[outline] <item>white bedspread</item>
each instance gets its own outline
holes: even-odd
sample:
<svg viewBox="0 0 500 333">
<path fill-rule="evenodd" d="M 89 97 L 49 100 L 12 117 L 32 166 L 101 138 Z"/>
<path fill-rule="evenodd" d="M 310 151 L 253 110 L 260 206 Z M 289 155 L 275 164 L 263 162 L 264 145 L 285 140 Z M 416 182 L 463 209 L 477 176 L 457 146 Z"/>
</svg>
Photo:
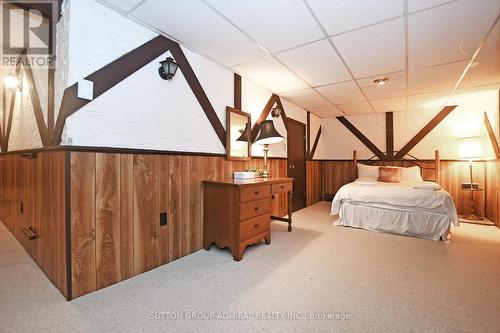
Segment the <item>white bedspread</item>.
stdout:
<svg viewBox="0 0 500 333">
<path fill-rule="evenodd" d="M 388 209 L 412 212 L 428 212 L 444 214 L 448 218 L 444 219 L 448 228 L 451 222 L 456 226 L 459 225 L 455 206 L 450 195 L 437 184 L 432 182 L 418 182 L 386 183 L 368 180 L 359 179 L 354 182 L 342 186 L 336 194 L 332 203 L 331 211 L 331 215 L 335 215 L 339 214 L 343 203 L 349 203 L 358 204 Z M 397 232 L 396 226 L 390 226 Z M 443 225 L 439 230 L 443 230 L 445 226 Z M 349 225 L 348 222 L 341 225 Z"/>
</svg>

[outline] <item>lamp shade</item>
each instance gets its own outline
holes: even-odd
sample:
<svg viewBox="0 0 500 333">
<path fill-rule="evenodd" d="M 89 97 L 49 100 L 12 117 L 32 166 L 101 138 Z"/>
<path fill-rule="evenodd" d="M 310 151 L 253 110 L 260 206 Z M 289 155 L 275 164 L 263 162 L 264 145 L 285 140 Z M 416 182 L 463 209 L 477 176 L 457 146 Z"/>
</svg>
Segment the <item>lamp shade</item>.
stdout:
<svg viewBox="0 0 500 333">
<path fill-rule="evenodd" d="M 272 144 L 280 142 L 284 140 L 284 137 L 279 134 L 275 128 L 272 120 L 265 120 L 261 122 L 260 132 L 257 138 L 256 139 L 255 143 L 262 145 L 268 144 Z"/>
<path fill-rule="evenodd" d="M 459 139 L 459 158 L 468 160 L 479 159 L 484 157 L 484 152 L 482 138 L 480 137 L 468 137 Z"/>
<path fill-rule="evenodd" d="M 250 128 L 250 124 L 248 123 L 246 123 L 245 128 L 241 134 L 240 137 L 237 138 L 236 141 L 247 142 L 249 141 L 249 137 L 251 129 Z"/>
</svg>

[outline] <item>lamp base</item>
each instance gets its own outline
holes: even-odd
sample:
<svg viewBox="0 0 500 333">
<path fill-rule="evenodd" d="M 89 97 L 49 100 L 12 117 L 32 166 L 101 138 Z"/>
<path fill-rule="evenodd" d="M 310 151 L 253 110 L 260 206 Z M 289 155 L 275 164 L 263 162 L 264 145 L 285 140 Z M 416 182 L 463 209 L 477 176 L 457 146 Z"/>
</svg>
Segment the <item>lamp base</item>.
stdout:
<svg viewBox="0 0 500 333">
<path fill-rule="evenodd" d="M 482 220 L 485 218 L 478 216 L 477 216 L 473 214 L 470 215 L 464 216 L 463 217 L 464 219 L 477 221 Z"/>
</svg>

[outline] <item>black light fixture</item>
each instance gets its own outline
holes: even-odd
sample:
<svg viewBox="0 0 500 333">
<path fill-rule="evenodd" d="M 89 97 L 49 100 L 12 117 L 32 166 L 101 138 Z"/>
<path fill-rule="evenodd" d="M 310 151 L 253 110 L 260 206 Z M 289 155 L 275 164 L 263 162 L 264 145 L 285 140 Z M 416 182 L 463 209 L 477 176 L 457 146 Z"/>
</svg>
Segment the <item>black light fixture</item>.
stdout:
<svg viewBox="0 0 500 333">
<path fill-rule="evenodd" d="M 277 118 L 281 115 L 282 110 L 280 106 L 278 105 L 276 105 L 276 106 L 272 108 L 271 113 L 272 117 Z"/>
<path fill-rule="evenodd" d="M 160 77 L 165 80 L 169 80 L 172 79 L 176 72 L 178 68 L 178 64 L 176 63 L 172 57 L 167 57 L 166 60 L 160 62 L 161 65 L 158 70 Z"/>
<path fill-rule="evenodd" d="M 240 137 L 237 138 L 236 141 L 247 142 L 249 141 L 250 131 L 251 131 L 249 123 L 246 123 L 245 128 L 245 129 L 241 131 L 241 133 Z"/>
<path fill-rule="evenodd" d="M 275 128 L 272 120 L 265 120 L 261 122 L 260 132 L 255 141 L 256 145 L 257 144 L 263 145 L 264 157 L 264 168 L 262 173 L 262 177 L 266 178 L 270 177 L 267 168 L 267 157 L 269 149 L 269 144 L 272 144 L 280 142 L 284 140 L 284 137 L 278 133 L 278 132 Z"/>
</svg>

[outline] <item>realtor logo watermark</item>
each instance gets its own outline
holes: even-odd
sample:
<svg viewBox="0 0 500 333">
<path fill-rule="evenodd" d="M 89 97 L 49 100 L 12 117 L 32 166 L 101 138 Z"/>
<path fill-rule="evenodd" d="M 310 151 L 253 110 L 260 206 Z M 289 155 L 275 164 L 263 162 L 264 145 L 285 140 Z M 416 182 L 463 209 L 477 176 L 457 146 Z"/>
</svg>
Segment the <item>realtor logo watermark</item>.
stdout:
<svg viewBox="0 0 500 333">
<path fill-rule="evenodd" d="M 55 46 L 52 45 L 51 41 L 55 41 L 55 35 L 58 12 L 58 0 L 0 0 L 0 14 L 2 31 L 0 35 L 1 41 L 0 64 L 3 68 L 7 67 L 14 68 L 20 63 L 24 66 L 29 66 L 37 68 L 55 68 Z"/>
</svg>

